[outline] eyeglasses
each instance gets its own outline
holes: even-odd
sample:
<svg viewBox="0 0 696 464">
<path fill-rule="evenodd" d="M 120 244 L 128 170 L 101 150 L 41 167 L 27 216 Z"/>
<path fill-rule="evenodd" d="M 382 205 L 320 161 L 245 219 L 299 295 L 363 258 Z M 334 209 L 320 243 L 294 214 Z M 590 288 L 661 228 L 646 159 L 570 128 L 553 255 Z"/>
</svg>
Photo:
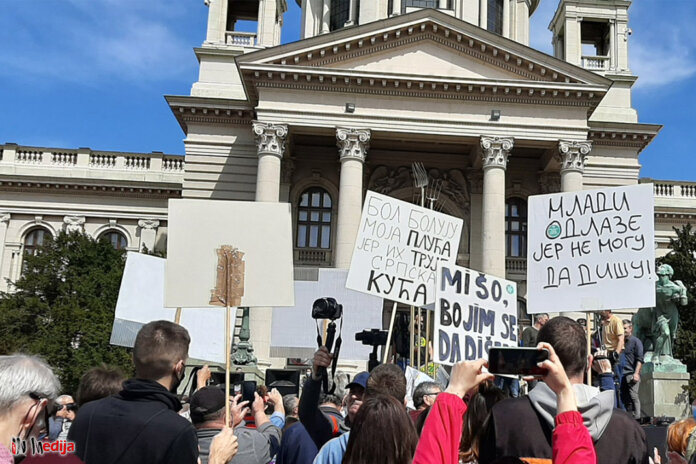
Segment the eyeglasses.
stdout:
<svg viewBox="0 0 696 464">
<path fill-rule="evenodd" d="M 69 411 L 75 411 L 79 408 L 78 407 L 75 403 L 68 403 L 64 404 L 61 404 L 57 405 L 57 410 L 59 411 L 65 408 L 66 409 Z"/>
<path fill-rule="evenodd" d="M 24 423 L 32 413 L 33 409 L 36 407 L 41 407 L 42 403 L 44 404 L 43 413 L 43 424 L 41 424 L 41 428 L 39 430 L 39 437 L 47 435 L 48 430 L 49 418 L 49 414 L 47 406 L 48 398 L 42 397 L 38 394 L 31 391 L 28 395 L 29 397 L 37 402 L 28 410 L 23 422 Z"/>
<path fill-rule="evenodd" d="M 424 396 L 430 396 L 434 395 L 437 396 L 442 392 L 432 392 L 430 393 L 425 393 Z"/>
</svg>

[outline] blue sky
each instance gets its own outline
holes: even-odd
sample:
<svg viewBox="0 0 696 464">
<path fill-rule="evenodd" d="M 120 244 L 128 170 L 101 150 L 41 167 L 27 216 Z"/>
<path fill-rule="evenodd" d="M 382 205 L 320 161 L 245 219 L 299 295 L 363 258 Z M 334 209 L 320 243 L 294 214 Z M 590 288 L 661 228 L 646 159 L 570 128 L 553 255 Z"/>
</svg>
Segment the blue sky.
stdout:
<svg viewBox="0 0 696 464">
<path fill-rule="evenodd" d="M 163 98 L 165 94 L 188 95 L 192 83 L 197 80 L 197 62 L 192 49 L 204 41 L 208 9 L 202 0 L 7 0 L 2 2 L 0 21 L 0 141 L 27 145 L 143 152 L 160 151 L 183 154 L 183 134 Z M 633 102 L 641 122 L 665 124 L 662 134 L 641 154 L 642 177 L 696 181 L 692 130 L 696 129 L 692 109 L 696 103 L 696 43 L 691 32 L 696 22 L 696 0 L 636 0 L 631 8 L 630 67 L 640 78 L 634 89 Z M 547 28 L 558 0 L 541 0 L 541 5 L 531 20 L 531 46 L 549 53 L 551 34 Z M 290 10 L 285 17 L 283 42 L 299 39 L 299 10 L 294 0 L 288 0 Z"/>
</svg>

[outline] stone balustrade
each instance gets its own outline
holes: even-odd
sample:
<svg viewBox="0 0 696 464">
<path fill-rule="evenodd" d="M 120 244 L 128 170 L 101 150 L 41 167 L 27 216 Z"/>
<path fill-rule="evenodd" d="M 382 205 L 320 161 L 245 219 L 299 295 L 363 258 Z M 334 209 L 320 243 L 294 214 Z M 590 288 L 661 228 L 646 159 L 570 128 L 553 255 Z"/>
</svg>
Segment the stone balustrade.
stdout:
<svg viewBox="0 0 696 464">
<path fill-rule="evenodd" d="M 652 181 L 654 188 L 654 196 L 657 198 L 669 198 L 680 199 L 684 198 L 691 199 L 696 199 L 696 183 L 692 182 L 662 181 Z"/>
<path fill-rule="evenodd" d="M 257 34 L 251 32 L 227 31 L 225 34 L 225 43 L 228 45 L 247 48 L 257 48 Z"/>
<path fill-rule="evenodd" d="M 610 62 L 610 58 L 607 56 L 582 56 L 582 67 L 588 70 L 597 71 L 603 71 L 608 70 Z"/>
<path fill-rule="evenodd" d="M 58 178 L 67 177 L 74 178 L 87 177 L 85 178 L 124 179 L 182 184 L 185 165 L 184 156 L 162 154 L 161 152 L 143 153 L 132 153 L 95 151 L 88 148 L 72 149 L 63 149 L 21 146 L 13 144 L 0 145 L 0 175 L 21 175 Z"/>
</svg>

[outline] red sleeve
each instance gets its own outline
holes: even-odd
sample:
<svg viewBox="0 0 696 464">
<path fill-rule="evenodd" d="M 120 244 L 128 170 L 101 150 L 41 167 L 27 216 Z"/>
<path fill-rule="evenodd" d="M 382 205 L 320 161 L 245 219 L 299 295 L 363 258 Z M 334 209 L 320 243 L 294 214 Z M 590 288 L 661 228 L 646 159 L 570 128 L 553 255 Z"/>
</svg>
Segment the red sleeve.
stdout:
<svg viewBox="0 0 696 464">
<path fill-rule="evenodd" d="M 467 408 L 463 400 L 454 394 L 444 393 L 439 394 L 427 417 L 413 460 L 413 464 L 459 464 L 459 448 L 463 424 L 463 416 Z"/>
<path fill-rule="evenodd" d="M 592 440 L 588 430 L 584 425 L 582 417 L 578 411 L 567 411 L 556 416 L 555 420 L 556 426 L 553 432 L 552 445 L 553 443 L 553 464 L 581 464 L 596 463 L 597 459 L 596 454 Z"/>
</svg>

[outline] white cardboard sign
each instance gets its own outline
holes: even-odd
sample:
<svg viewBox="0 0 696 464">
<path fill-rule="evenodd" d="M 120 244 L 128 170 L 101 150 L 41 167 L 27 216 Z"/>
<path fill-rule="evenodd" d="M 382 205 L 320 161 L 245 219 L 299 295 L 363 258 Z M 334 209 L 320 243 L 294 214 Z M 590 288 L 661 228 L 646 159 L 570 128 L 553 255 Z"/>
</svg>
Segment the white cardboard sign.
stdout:
<svg viewBox="0 0 696 464">
<path fill-rule="evenodd" d="M 351 289 L 406 304 L 422 307 L 435 303 L 435 286 L 437 263 L 441 262 L 455 264 L 463 225 L 462 219 L 453 217 L 380 194 L 368 190 L 365 200 L 357 238 L 346 286 Z"/>
<path fill-rule="evenodd" d="M 655 306 L 654 201 L 652 183 L 631 186 L 546 195 L 529 197 L 527 272 L 527 313 L 582 311 L 650 307 Z"/>
<path fill-rule="evenodd" d="M 245 254 L 244 292 L 239 306 L 294 306 L 292 234 L 290 207 L 289 203 L 276 203 L 210 200 L 173 199 L 169 201 L 168 228 L 168 239 L 165 288 L 165 306 L 170 307 L 210 307 L 211 291 L 215 288 L 218 259 L 216 250 L 225 245 L 233 246 Z"/>
<path fill-rule="evenodd" d="M 163 320 L 174 322 L 176 317 L 176 309 L 164 307 L 165 259 L 133 252 L 128 252 L 115 312 L 115 322 L 110 343 L 122 346 L 133 347 L 137 333 L 141 326 L 152 321 Z M 186 308 L 181 311 L 180 324 L 188 330 L 191 340 L 188 357 L 200 360 L 221 363 L 225 363 L 225 308 Z M 233 331 L 234 319 L 229 323 Z"/>
<path fill-rule="evenodd" d="M 290 358 L 311 358 L 317 348 L 317 336 L 316 321 L 311 318 L 312 305 L 316 299 L 324 297 L 334 297 L 343 307 L 343 322 L 337 321 L 337 330 L 342 327 L 342 346 L 340 352 L 341 359 L 356 361 L 368 359 L 373 348 L 355 340 L 355 333 L 365 329 L 382 328 L 382 315 L 383 299 L 374 296 L 346 289 L 347 269 L 317 269 L 316 280 L 295 280 L 295 306 L 288 308 L 273 308 L 271 338 L 271 355 L 275 357 Z M 319 328 L 323 332 L 323 321 L 319 321 Z"/>
<path fill-rule="evenodd" d="M 515 282 L 493 276 L 458 266 L 439 263 L 437 275 L 437 297 L 435 305 L 435 362 L 444 365 L 452 365 L 458 362 L 488 358 L 488 349 L 493 346 L 517 346 L 517 287 Z"/>
</svg>

